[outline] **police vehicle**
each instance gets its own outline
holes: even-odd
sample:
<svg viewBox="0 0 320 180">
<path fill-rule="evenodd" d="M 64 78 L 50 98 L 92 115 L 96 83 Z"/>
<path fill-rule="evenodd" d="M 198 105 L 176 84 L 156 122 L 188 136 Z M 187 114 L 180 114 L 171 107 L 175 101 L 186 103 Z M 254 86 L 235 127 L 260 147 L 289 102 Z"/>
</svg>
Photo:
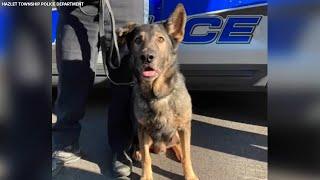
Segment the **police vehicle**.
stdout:
<svg viewBox="0 0 320 180">
<path fill-rule="evenodd" d="M 267 4 L 266 0 L 201 0 L 197 1 L 193 0 L 145 0 L 145 8 L 149 13 L 149 21 L 154 22 L 161 22 L 167 18 L 178 3 L 183 3 L 186 9 L 188 16 L 184 39 L 179 48 L 179 54 L 178 56 L 181 69 L 186 78 L 188 88 L 192 90 L 240 91 L 265 91 L 267 83 Z M 54 55 L 55 41 L 55 35 L 58 16 L 57 10 L 53 9 L 52 14 L 52 31 L 53 61 L 52 66 L 53 84 L 57 84 L 57 73 Z M 98 66 L 96 70 L 96 83 L 107 81 L 103 67 L 102 59 L 100 55 L 98 62 Z"/>
</svg>

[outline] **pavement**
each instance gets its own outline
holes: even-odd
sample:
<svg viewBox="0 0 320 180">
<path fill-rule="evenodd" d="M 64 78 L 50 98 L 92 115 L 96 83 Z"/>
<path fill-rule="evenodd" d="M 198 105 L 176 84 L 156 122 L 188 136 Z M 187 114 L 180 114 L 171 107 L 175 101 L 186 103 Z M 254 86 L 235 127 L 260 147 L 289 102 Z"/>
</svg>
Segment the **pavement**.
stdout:
<svg viewBox="0 0 320 180">
<path fill-rule="evenodd" d="M 210 92 L 191 92 L 193 107 L 192 136 L 191 143 L 192 144 L 191 151 L 193 166 L 196 173 L 201 180 L 258 180 L 267 179 L 268 129 L 267 124 L 267 95 L 264 93 L 232 93 Z M 75 163 L 65 166 L 52 180 L 100 180 L 111 179 L 110 174 L 110 151 L 107 140 L 107 114 L 109 98 L 106 89 L 99 89 L 92 93 L 87 108 L 85 118 L 81 121 L 82 129 L 80 140 L 80 144 L 83 155 L 82 159 Z M 153 170 L 154 180 L 162 180 L 171 179 L 176 180 L 183 179 L 183 174 L 181 164 L 174 159 L 170 152 L 168 156 L 152 154 Z M 139 163 L 134 166 L 131 179 L 138 179 L 141 173 L 141 169 Z M 53 123 L 55 118 L 53 114 Z"/>
</svg>

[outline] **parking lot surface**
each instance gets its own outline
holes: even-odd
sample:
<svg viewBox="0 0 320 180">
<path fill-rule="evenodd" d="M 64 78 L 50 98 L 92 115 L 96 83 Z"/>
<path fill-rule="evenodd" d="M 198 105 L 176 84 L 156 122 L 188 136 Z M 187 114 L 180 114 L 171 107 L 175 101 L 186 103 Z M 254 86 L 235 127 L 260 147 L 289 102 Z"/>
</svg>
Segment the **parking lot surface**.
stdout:
<svg viewBox="0 0 320 180">
<path fill-rule="evenodd" d="M 191 148 L 193 166 L 195 171 L 201 180 L 254 180 L 267 179 L 267 166 L 268 142 L 267 144 L 268 130 L 266 117 L 267 111 L 267 95 L 264 93 L 246 93 L 214 92 L 191 92 L 193 107 L 193 112 Z M 99 180 L 110 179 L 110 151 L 107 140 L 107 123 L 108 103 L 110 99 L 108 96 L 108 91 L 104 89 L 96 89 L 90 97 L 85 118 L 81 121 L 82 129 L 80 140 L 80 144 L 83 155 L 82 159 L 76 163 L 64 167 L 53 179 L 56 180 Z M 160 155 L 152 154 L 154 180 L 176 179 L 174 180 L 183 179 L 183 175 L 181 164 L 173 159 L 169 152 L 168 158 L 164 155 Z M 138 179 L 141 173 L 141 169 L 138 162 L 134 167 L 131 179 Z"/>
</svg>

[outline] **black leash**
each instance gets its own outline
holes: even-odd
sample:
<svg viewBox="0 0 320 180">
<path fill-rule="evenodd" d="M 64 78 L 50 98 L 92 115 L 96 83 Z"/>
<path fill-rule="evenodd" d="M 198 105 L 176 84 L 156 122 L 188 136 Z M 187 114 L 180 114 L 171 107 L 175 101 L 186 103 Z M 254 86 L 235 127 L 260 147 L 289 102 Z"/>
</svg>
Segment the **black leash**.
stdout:
<svg viewBox="0 0 320 180">
<path fill-rule="evenodd" d="M 105 73 L 106 76 L 111 83 L 117 86 L 132 86 L 136 83 L 134 81 L 128 82 L 116 82 L 109 77 L 109 72 L 107 64 L 113 69 L 117 69 L 120 67 L 121 63 L 121 59 L 117 38 L 115 27 L 115 21 L 114 16 L 109 0 L 100 0 L 99 15 L 99 25 L 100 39 L 100 43 L 102 51 L 103 65 Z M 105 34 L 104 24 L 105 20 L 104 13 L 104 5 L 106 5 L 110 19 L 111 23 L 111 47 L 109 47 L 107 38 Z M 116 62 L 114 65 L 113 58 L 113 52 L 114 50 L 116 54 L 115 58 Z M 108 53 L 110 55 L 107 57 Z"/>
</svg>

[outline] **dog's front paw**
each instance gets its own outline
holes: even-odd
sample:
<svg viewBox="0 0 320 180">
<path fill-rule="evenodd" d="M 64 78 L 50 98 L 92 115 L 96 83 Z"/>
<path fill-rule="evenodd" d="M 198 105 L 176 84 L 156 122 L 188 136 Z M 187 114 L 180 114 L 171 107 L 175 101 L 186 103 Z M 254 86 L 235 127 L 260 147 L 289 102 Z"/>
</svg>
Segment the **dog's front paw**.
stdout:
<svg viewBox="0 0 320 180">
<path fill-rule="evenodd" d="M 198 180 L 200 179 L 196 176 L 193 176 L 189 177 L 185 177 L 185 180 Z"/>
<path fill-rule="evenodd" d="M 152 176 L 148 177 L 150 176 L 144 176 L 139 179 L 141 180 L 153 180 L 153 177 Z"/>
<path fill-rule="evenodd" d="M 142 156 L 140 152 L 141 151 L 134 151 L 132 155 L 132 158 L 136 161 L 141 161 L 142 160 Z"/>
</svg>

